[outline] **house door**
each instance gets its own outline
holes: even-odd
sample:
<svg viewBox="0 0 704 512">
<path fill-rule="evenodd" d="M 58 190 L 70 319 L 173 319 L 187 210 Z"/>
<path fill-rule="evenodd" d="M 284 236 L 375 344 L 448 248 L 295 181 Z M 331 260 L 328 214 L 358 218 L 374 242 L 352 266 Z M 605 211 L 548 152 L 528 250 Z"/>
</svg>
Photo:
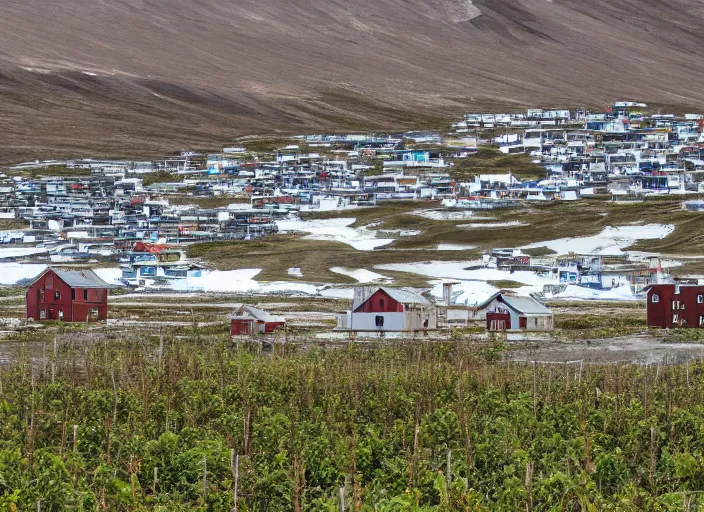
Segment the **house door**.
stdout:
<svg viewBox="0 0 704 512">
<path fill-rule="evenodd" d="M 486 317 L 487 321 L 486 328 L 490 331 L 498 332 L 505 331 L 510 329 L 510 315 L 507 313 L 487 313 Z"/>
<path fill-rule="evenodd" d="M 525 317 L 520 317 L 519 320 L 519 329 L 527 329 L 527 318 Z"/>
</svg>

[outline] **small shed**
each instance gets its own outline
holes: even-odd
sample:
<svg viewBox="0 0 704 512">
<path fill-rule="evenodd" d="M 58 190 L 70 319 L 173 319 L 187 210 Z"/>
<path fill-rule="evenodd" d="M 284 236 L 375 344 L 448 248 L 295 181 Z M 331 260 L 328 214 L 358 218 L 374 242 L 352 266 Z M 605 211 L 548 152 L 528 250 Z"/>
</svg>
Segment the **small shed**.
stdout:
<svg viewBox="0 0 704 512">
<path fill-rule="evenodd" d="M 26 292 L 26 311 L 27 317 L 38 321 L 58 320 L 68 322 L 81 322 L 106 320 L 108 316 L 108 291 L 111 286 L 100 278 L 94 271 L 89 269 L 73 270 L 49 267 L 35 279 Z"/>
<path fill-rule="evenodd" d="M 477 306 L 477 310 L 484 310 L 486 317 L 486 328 L 490 331 L 546 331 L 554 329 L 554 316 L 552 311 L 534 298 L 529 296 L 519 296 L 502 291 L 496 293 L 483 303 Z"/>
<path fill-rule="evenodd" d="M 253 335 L 267 333 L 271 333 L 277 328 L 285 325 L 285 318 L 281 316 L 272 315 L 267 312 L 253 306 L 240 304 L 235 307 L 230 317 L 230 333 L 232 336 L 237 335 Z"/>
</svg>

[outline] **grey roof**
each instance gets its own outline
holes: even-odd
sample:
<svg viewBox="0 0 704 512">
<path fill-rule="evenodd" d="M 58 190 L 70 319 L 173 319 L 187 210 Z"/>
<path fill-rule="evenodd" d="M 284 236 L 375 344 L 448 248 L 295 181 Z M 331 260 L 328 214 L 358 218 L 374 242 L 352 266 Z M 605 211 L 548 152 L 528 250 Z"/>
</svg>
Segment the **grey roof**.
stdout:
<svg viewBox="0 0 704 512">
<path fill-rule="evenodd" d="M 73 270 L 54 268 L 50 268 L 59 278 L 72 288 L 112 288 L 109 284 L 104 281 L 91 269 Z"/>
<path fill-rule="evenodd" d="M 378 287 L 386 293 L 393 299 L 402 304 L 424 304 L 431 305 L 430 301 L 422 295 L 413 289 L 404 288 Z"/>
<path fill-rule="evenodd" d="M 502 295 L 503 301 L 511 308 L 521 313 L 529 315 L 552 315 L 552 311 L 532 297 L 526 296 L 514 296 Z"/>
<path fill-rule="evenodd" d="M 252 318 L 259 321 L 267 323 L 280 322 L 285 322 L 285 318 L 281 316 L 273 315 L 263 310 L 249 305 L 237 304 L 234 308 L 230 319 L 248 319 Z"/>
</svg>

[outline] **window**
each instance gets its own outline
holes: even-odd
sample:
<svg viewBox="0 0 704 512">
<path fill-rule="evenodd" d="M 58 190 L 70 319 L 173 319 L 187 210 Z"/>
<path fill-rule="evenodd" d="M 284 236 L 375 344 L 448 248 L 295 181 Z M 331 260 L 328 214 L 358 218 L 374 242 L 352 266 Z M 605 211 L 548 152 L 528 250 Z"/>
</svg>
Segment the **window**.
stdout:
<svg viewBox="0 0 704 512">
<path fill-rule="evenodd" d="M 46 319 L 46 310 L 42 310 L 44 309 L 40 310 L 40 319 L 42 319 L 42 320 Z"/>
<path fill-rule="evenodd" d="M 54 299 L 56 300 L 60 300 L 61 297 L 60 292 L 59 290 L 56 290 L 54 294 Z"/>
<path fill-rule="evenodd" d="M 378 315 L 375 317 L 375 321 L 376 327 L 383 327 L 384 325 L 384 316 L 380 315 Z"/>
<path fill-rule="evenodd" d="M 657 294 L 653 294 L 651 298 L 651 303 L 659 303 L 660 299 L 659 295 Z"/>
<path fill-rule="evenodd" d="M 698 295 L 697 296 L 697 303 L 700 304 L 704 303 L 704 295 L 700 294 Z"/>
<path fill-rule="evenodd" d="M 63 310 L 60 309 L 58 313 L 58 318 L 59 320 L 63 320 L 64 318 L 64 314 Z"/>
<path fill-rule="evenodd" d="M 42 290 L 40 292 L 40 303 L 45 303 L 45 292 L 46 291 Z"/>
<path fill-rule="evenodd" d="M 75 289 L 71 289 L 71 299 L 74 300 L 75 300 L 76 296 L 75 295 Z"/>
<path fill-rule="evenodd" d="M 385 309 L 385 302 L 383 298 L 381 299 L 380 300 L 380 309 L 383 310 Z"/>
<path fill-rule="evenodd" d="M 88 299 L 88 290 L 86 289 L 83 290 L 83 295 L 84 301 L 87 301 Z"/>
</svg>

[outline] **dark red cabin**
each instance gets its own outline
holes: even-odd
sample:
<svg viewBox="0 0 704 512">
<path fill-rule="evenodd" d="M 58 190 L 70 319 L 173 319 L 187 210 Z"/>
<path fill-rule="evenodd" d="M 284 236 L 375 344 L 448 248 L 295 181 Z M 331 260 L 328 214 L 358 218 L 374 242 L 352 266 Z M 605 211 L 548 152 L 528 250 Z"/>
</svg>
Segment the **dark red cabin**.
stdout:
<svg viewBox="0 0 704 512">
<path fill-rule="evenodd" d="M 26 303 L 27 317 L 39 321 L 58 320 L 68 322 L 81 322 L 106 320 L 108 315 L 108 290 L 110 286 L 91 270 L 71 270 L 52 268 L 48 268 L 31 284 L 26 294 Z"/>
<path fill-rule="evenodd" d="M 658 284 L 649 286 L 647 290 L 647 321 L 649 327 L 664 328 L 699 328 L 704 327 L 704 286 L 681 284 Z"/>
</svg>

